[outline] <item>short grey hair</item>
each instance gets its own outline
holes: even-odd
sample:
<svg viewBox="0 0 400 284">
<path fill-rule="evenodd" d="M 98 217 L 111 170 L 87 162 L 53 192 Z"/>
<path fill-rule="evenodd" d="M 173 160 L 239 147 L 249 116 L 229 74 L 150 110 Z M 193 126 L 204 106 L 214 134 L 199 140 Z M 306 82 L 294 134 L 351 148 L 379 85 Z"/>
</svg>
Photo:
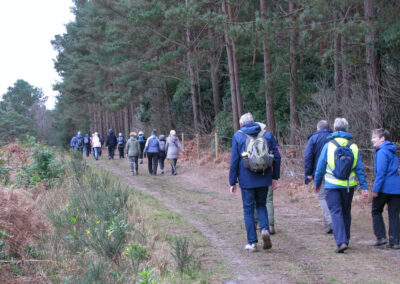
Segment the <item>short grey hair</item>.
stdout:
<svg viewBox="0 0 400 284">
<path fill-rule="evenodd" d="M 326 128 L 330 127 L 329 126 L 328 121 L 324 120 L 320 120 L 322 121 L 319 121 L 317 125 L 317 129 L 320 130 Z"/>
<path fill-rule="evenodd" d="M 243 125 L 250 123 L 253 123 L 254 121 L 252 114 L 249 112 L 245 114 L 243 114 L 240 118 L 239 122 L 242 126 Z"/>
<path fill-rule="evenodd" d="M 347 131 L 349 126 L 349 125 L 348 121 L 344 118 L 336 118 L 334 122 L 334 130 L 337 131 Z"/>
</svg>

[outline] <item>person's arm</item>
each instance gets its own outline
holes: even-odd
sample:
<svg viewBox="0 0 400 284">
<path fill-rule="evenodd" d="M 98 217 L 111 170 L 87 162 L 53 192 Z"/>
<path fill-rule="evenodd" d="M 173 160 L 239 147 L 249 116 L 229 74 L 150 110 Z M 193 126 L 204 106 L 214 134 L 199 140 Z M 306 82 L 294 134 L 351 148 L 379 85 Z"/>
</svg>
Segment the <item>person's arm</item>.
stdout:
<svg viewBox="0 0 400 284">
<path fill-rule="evenodd" d="M 125 150 L 126 154 L 128 154 L 129 148 L 129 143 L 126 143 Z"/>
<path fill-rule="evenodd" d="M 358 180 L 360 184 L 361 190 L 368 190 L 368 186 L 364 170 L 364 168 L 361 155 L 360 156 L 360 152 L 358 152 L 358 156 L 356 165 L 354 169 L 354 170 L 358 178 Z"/>
<path fill-rule="evenodd" d="M 322 182 L 322 180 L 326 172 L 327 162 L 327 154 L 329 143 L 326 143 L 323 148 L 319 157 L 319 160 L 318 160 L 316 169 L 314 177 L 314 184 L 317 188 L 321 186 Z"/>
<path fill-rule="evenodd" d="M 148 143 L 149 145 L 150 138 L 146 140 L 145 147 L 143 152 L 146 153 L 148 148 Z"/>
<path fill-rule="evenodd" d="M 165 152 L 167 155 L 168 151 L 169 143 L 167 139 L 165 146 Z"/>
<path fill-rule="evenodd" d="M 305 153 L 304 163 L 305 169 L 305 177 L 312 176 L 313 176 L 314 162 L 314 144 L 312 138 L 310 138 L 306 146 Z"/>
<path fill-rule="evenodd" d="M 177 143 L 177 145 L 179 149 L 180 149 L 182 153 L 186 153 L 185 152 L 178 138 Z"/>
<path fill-rule="evenodd" d="M 239 146 L 237 140 L 237 139 L 234 134 L 232 141 L 232 146 L 231 157 L 229 175 L 229 182 L 230 186 L 232 186 L 236 185 L 239 173 L 239 167 L 240 159 Z"/>
</svg>

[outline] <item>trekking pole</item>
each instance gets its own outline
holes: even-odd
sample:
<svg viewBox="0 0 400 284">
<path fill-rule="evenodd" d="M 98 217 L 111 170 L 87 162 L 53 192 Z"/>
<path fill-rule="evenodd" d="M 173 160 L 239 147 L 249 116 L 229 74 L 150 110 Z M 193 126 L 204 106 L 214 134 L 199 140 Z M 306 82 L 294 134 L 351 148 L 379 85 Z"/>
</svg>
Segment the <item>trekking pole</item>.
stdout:
<svg viewBox="0 0 400 284">
<path fill-rule="evenodd" d="M 218 141 L 218 134 L 219 133 L 215 132 L 215 150 L 216 160 L 218 160 L 218 146 L 219 148 Z"/>
</svg>

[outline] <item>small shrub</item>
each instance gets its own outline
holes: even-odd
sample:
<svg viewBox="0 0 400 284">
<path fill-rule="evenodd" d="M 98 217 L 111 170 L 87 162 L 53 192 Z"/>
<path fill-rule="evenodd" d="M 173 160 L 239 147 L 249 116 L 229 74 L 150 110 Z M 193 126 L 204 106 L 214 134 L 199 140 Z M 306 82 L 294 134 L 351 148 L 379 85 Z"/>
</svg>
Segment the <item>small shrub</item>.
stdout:
<svg viewBox="0 0 400 284">
<path fill-rule="evenodd" d="M 185 237 L 181 237 L 175 236 L 171 245 L 172 249 L 173 249 L 171 253 L 171 254 L 176 262 L 177 268 L 180 273 L 181 281 L 182 283 L 183 279 L 183 276 L 185 271 L 191 264 L 194 260 L 194 255 L 195 249 L 190 249 L 190 244 L 189 240 Z"/>
<path fill-rule="evenodd" d="M 139 272 L 139 269 L 141 262 L 148 258 L 148 254 L 146 248 L 132 243 L 125 249 L 124 256 L 130 260 L 132 268 L 134 275 L 134 283 L 136 283 L 137 276 Z"/>
<path fill-rule="evenodd" d="M 152 270 L 150 269 L 143 268 L 138 274 L 139 274 L 139 279 L 137 283 L 142 284 L 156 284 L 157 282 L 155 278 Z"/>
</svg>

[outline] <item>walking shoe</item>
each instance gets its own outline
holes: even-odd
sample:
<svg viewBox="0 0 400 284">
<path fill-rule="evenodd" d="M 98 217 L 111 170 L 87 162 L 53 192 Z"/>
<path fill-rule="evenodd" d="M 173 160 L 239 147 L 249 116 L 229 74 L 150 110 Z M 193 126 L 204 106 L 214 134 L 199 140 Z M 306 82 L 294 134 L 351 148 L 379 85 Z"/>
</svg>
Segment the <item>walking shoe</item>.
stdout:
<svg viewBox="0 0 400 284">
<path fill-rule="evenodd" d="M 379 246 L 387 244 L 387 240 L 384 238 L 380 238 L 376 240 L 372 245 L 373 246 Z"/>
<path fill-rule="evenodd" d="M 386 246 L 387 248 L 396 249 L 400 249 L 400 245 L 396 244 L 387 244 Z"/>
<path fill-rule="evenodd" d="M 270 226 L 270 235 L 274 235 L 276 233 L 275 230 L 274 225 L 270 225 L 269 228 Z"/>
<path fill-rule="evenodd" d="M 245 247 L 245 249 L 249 251 L 250 252 L 256 252 L 257 250 L 257 244 L 255 243 L 251 243 L 253 244 L 247 244 Z"/>
<path fill-rule="evenodd" d="M 348 245 L 345 243 L 340 244 L 342 245 L 337 246 L 336 250 L 334 251 L 337 253 L 344 253 L 345 250 L 348 249 Z"/>
<path fill-rule="evenodd" d="M 263 228 L 265 229 L 262 229 L 261 235 L 263 242 L 263 247 L 264 251 L 265 249 L 269 249 L 273 246 L 272 245 L 270 237 L 270 234 L 267 229 Z"/>
<path fill-rule="evenodd" d="M 332 224 L 327 224 L 326 226 L 325 224 L 325 229 L 324 229 L 326 234 L 332 234 L 333 230 L 332 228 Z"/>
<path fill-rule="evenodd" d="M 141 158 L 140 163 L 141 164 L 143 164 L 143 160 Z"/>
<path fill-rule="evenodd" d="M 164 174 L 164 170 L 163 171 L 162 169 L 161 174 Z"/>
</svg>

